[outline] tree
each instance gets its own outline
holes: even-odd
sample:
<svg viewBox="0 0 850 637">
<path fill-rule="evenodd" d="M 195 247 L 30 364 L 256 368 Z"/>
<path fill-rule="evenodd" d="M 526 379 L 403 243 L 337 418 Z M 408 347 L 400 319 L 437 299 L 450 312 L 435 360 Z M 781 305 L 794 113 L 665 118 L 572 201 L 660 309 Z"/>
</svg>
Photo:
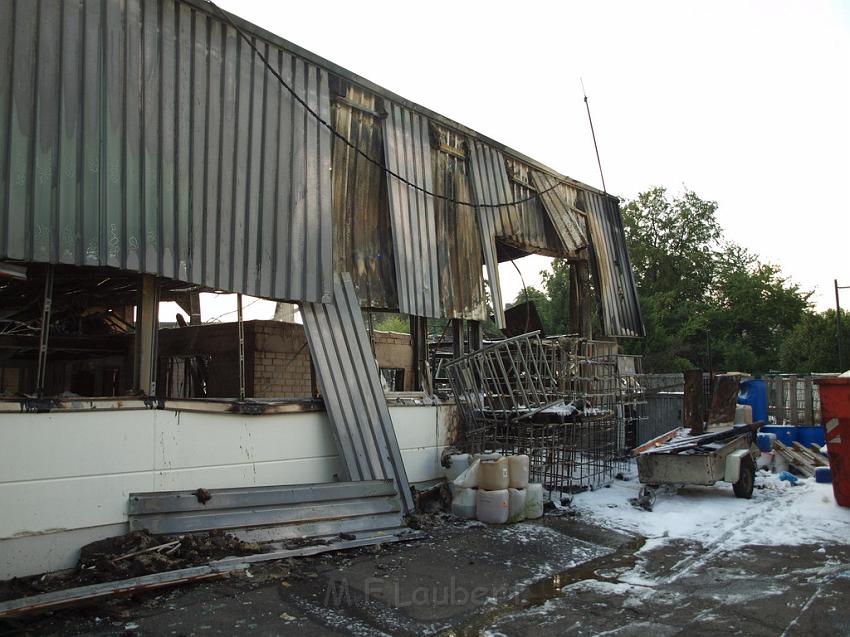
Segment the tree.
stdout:
<svg viewBox="0 0 850 637">
<path fill-rule="evenodd" d="M 570 266 L 568 261 L 564 259 L 556 259 L 552 261 L 551 271 L 540 271 L 546 295 L 549 300 L 548 314 L 549 328 L 546 333 L 555 334 L 567 334 L 571 332 L 570 309 Z"/>
<path fill-rule="evenodd" d="M 779 350 L 779 367 L 782 371 L 798 373 L 825 372 L 842 372 L 850 367 L 850 354 L 850 316 L 842 311 L 841 332 L 843 348 L 843 370 L 839 366 L 836 337 L 836 326 L 835 309 L 819 313 L 810 312 L 805 314 L 784 339 Z"/>
<path fill-rule="evenodd" d="M 552 262 L 551 270 L 545 270 L 540 272 L 543 282 L 543 291 L 533 287 L 529 287 L 519 292 L 512 305 L 522 304 L 528 300 L 533 302 L 539 315 L 546 334 L 555 335 L 570 333 L 569 299 L 570 295 L 570 271 L 569 261 L 562 259 L 557 259 Z"/>
<path fill-rule="evenodd" d="M 716 219 L 717 202 L 700 199 L 694 192 L 685 190 L 683 194 L 671 197 L 663 187 L 656 187 L 638 195 L 636 199 L 625 203 L 622 213 L 633 268 L 638 288 L 652 294 L 664 292 L 670 308 L 681 302 L 690 303 L 703 300 L 713 279 L 717 255 L 721 245 L 722 230 Z"/>
<path fill-rule="evenodd" d="M 707 313 L 721 245 L 722 231 L 716 219 L 717 202 L 703 200 L 690 190 L 671 197 L 664 187 L 655 187 L 622 205 L 624 225 L 647 334 L 645 339 L 629 346 L 630 351 L 643 354 L 645 367 L 649 371 L 678 371 L 695 367 L 707 351 L 706 336 L 708 329 Z"/>
<path fill-rule="evenodd" d="M 717 203 L 702 199 L 691 190 L 672 196 L 664 188 L 655 187 L 622 206 L 624 224 L 647 333 L 646 339 L 626 346 L 633 353 L 643 353 L 645 370 L 658 372 L 677 371 L 694 367 L 759 372 L 778 367 L 780 346 L 808 311 L 810 295 L 784 277 L 777 266 L 762 263 L 742 246 L 723 240 L 722 230 L 716 218 Z"/>
<path fill-rule="evenodd" d="M 779 347 L 807 312 L 810 293 L 805 293 L 796 285 L 783 278 L 777 266 L 761 263 L 744 248 L 731 243 L 719 257 L 713 286 L 712 301 L 707 315 L 709 328 L 714 340 L 712 348 L 725 368 L 753 372 L 765 372 L 779 367 Z"/>
</svg>

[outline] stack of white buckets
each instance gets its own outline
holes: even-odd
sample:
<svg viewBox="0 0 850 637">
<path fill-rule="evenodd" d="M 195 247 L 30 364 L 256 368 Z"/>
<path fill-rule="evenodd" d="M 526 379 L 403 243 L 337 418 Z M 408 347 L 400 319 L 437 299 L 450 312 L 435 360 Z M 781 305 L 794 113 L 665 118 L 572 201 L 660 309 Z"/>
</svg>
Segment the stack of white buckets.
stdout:
<svg viewBox="0 0 850 637">
<path fill-rule="evenodd" d="M 455 516 L 470 519 L 477 519 L 488 524 L 500 524 L 538 518 L 543 515 L 543 489 L 540 483 L 529 483 L 529 459 L 527 455 L 502 456 L 498 453 L 486 454 L 458 454 L 450 456 L 450 465 L 446 472 L 452 493 L 452 511 Z"/>
</svg>

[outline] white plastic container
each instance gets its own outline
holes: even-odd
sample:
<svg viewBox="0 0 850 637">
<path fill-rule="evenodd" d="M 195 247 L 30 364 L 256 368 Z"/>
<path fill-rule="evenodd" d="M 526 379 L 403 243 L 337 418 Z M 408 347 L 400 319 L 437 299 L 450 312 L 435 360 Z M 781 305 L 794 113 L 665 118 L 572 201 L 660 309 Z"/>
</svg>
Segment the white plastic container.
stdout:
<svg viewBox="0 0 850 637">
<path fill-rule="evenodd" d="M 525 512 L 527 497 L 527 493 L 526 489 L 508 488 L 509 500 L 509 516 L 508 521 L 512 523 L 521 521 L 525 519 Z"/>
<path fill-rule="evenodd" d="M 752 424 L 752 406 L 750 405 L 737 404 L 735 414 L 735 424 Z"/>
<path fill-rule="evenodd" d="M 478 476 L 480 461 L 474 460 L 471 465 L 456 478 L 452 481 L 454 491 L 459 488 L 474 488 L 478 487 Z"/>
<path fill-rule="evenodd" d="M 507 489 L 495 490 L 490 491 L 482 489 L 478 489 L 476 503 L 476 514 L 479 521 L 490 524 L 503 524 L 508 521 L 509 513 L 509 495 Z"/>
<path fill-rule="evenodd" d="M 469 454 L 454 454 L 449 457 L 449 467 L 445 469 L 446 478 L 448 482 L 452 482 L 467 469 L 468 469 L 472 462 L 472 456 Z"/>
<path fill-rule="evenodd" d="M 455 487 L 451 506 L 452 512 L 455 516 L 467 519 L 475 519 L 476 515 L 476 511 L 477 489 L 469 488 Z"/>
<path fill-rule="evenodd" d="M 509 466 L 507 458 L 499 456 L 496 458 L 486 456 L 482 456 L 480 460 L 478 475 L 478 485 L 480 489 L 491 491 L 506 490 L 509 486 Z"/>
<path fill-rule="evenodd" d="M 527 487 L 529 478 L 529 457 L 526 455 L 515 455 L 507 457 L 509 468 L 509 487 L 515 489 L 524 489 Z"/>
<path fill-rule="evenodd" d="M 544 512 L 543 505 L 543 486 L 539 483 L 529 483 L 526 489 L 526 496 L 525 515 L 526 519 L 536 519 L 542 517 Z"/>
</svg>

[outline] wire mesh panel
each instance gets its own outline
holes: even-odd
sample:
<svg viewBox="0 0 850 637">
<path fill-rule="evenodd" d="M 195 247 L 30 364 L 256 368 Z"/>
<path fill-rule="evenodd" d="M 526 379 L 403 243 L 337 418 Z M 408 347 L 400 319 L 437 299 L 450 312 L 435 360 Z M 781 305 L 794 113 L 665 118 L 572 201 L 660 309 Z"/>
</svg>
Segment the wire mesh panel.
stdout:
<svg viewBox="0 0 850 637">
<path fill-rule="evenodd" d="M 544 347 L 538 332 L 531 332 L 495 343 L 450 362 L 446 367 L 458 407 L 466 425 L 469 442 L 479 441 L 483 443 L 489 438 L 496 438 L 498 425 L 506 425 L 516 420 L 528 418 L 560 399 L 552 389 L 552 375 L 547 359 L 543 354 Z"/>
<path fill-rule="evenodd" d="M 563 493 L 600 486 L 610 481 L 623 464 L 636 437 L 638 424 L 645 418 L 645 404 L 639 379 L 640 361 L 618 359 L 616 343 L 564 337 L 542 340 L 536 332 L 494 344 L 450 363 L 449 374 L 463 421 L 463 445 L 470 452 L 498 451 L 506 455 L 527 454 L 530 459 L 531 480 L 544 484 L 546 491 Z"/>
<path fill-rule="evenodd" d="M 619 381 L 620 397 L 618 408 L 618 415 L 622 424 L 618 429 L 618 456 L 625 457 L 630 455 L 630 451 L 637 446 L 639 433 L 647 420 L 647 407 L 646 394 L 643 381 L 642 356 L 617 355 L 617 368 Z"/>
</svg>

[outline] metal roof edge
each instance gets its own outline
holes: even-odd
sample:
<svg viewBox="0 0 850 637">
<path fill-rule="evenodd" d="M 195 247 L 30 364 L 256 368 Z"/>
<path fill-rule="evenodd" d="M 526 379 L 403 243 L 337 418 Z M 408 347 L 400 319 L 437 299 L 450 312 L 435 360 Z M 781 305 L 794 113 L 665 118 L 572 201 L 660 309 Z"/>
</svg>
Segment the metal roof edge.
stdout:
<svg viewBox="0 0 850 637">
<path fill-rule="evenodd" d="M 533 167 L 548 173 L 571 186 L 601 195 L 616 196 L 562 174 L 548 166 L 473 129 L 403 97 L 339 65 L 295 44 L 264 28 L 248 21 L 219 7 L 220 11 L 225 14 L 241 29 L 280 47 L 290 53 L 300 57 L 338 76 L 382 97 L 386 98 L 429 118 L 439 124 L 447 126 L 471 136 Z M 178 0 L 180 2 L 193 7 L 214 17 L 219 17 L 208 0 Z"/>
</svg>

